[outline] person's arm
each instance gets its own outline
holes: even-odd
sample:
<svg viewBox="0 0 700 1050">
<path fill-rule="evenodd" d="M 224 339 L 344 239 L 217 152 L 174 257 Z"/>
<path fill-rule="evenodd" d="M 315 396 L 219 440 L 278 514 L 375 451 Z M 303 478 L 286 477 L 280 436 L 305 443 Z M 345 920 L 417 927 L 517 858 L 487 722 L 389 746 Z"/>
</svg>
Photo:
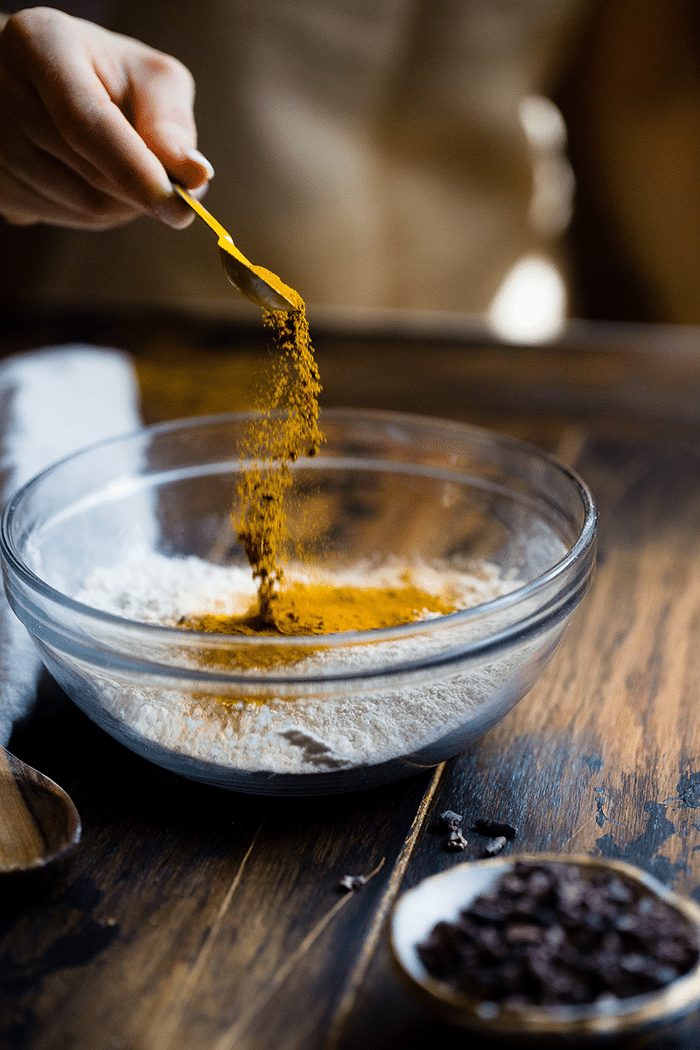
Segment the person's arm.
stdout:
<svg viewBox="0 0 700 1050">
<path fill-rule="evenodd" d="M 175 228 L 188 225 L 193 215 L 173 193 L 169 175 L 191 189 L 203 186 L 214 171 L 196 149 L 196 131 L 193 113 L 194 85 L 189 71 L 178 61 L 139 42 L 51 8 L 28 8 L 12 16 L 0 15 L 0 215 L 13 225 L 28 225 L 41 222 L 69 228 L 99 230 L 121 225 L 146 212 Z"/>
</svg>

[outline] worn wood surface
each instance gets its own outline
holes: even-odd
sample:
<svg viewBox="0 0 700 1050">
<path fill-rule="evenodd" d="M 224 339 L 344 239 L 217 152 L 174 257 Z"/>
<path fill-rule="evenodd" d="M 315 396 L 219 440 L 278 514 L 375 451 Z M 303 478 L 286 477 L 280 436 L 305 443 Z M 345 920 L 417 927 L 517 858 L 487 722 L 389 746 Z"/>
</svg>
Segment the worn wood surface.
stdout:
<svg viewBox="0 0 700 1050">
<path fill-rule="evenodd" d="M 385 939 L 386 917 L 398 893 L 421 878 L 480 854 L 484 844 L 473 837 L 467 854 L 448 854 L 434 817 L 445 808 L 507 820 L 519 829 L 513 848 L 624 857 L 700 901 L 700 338 L 695 332 L 579 330 L 560 346 L 530 350 L 432 341 L 317 338 L 325 403 L 394 408 L 485 424 L 536 442 L 577 467 L 592 488 L 600 510 L 600 561 L 595 583 L 546 674 L 519 706 L 467 753 L 435 770 L 378 790 L 336 798 L 301 800 L 264 799 L 223 792 L 177 778 L 131 754 L 95 727 L 45 679 L 33 717 L 13 734 L 11 750 L 67 788 L 81 812 L 84 839 L 70 866 L 50 884 L 5 890 L 0 905 L 0 1047 L 21 1050 L 338 1050 L 465 1045 L 463 1037 L 431 1020 L 405 993 L 390 966 Z M 87 338 L 129 347 L 138 366 L 145 420 L 245 406 L 251 394 L 259 351 L 252 335 L 134 322 L 130 329 L 88 330 Z M 653 1050 L 698 1050 L 700 1020 L 696 1017 Z M 37 341 L 29 323 L 9 329 L 0 348 L 6 353 Z M 340 892 L 341 878 L 359 874 L 370 877 L 360 892 Z M 43 328 L 42 342 L 58 342 L 64 327 Z"/>
</svg>

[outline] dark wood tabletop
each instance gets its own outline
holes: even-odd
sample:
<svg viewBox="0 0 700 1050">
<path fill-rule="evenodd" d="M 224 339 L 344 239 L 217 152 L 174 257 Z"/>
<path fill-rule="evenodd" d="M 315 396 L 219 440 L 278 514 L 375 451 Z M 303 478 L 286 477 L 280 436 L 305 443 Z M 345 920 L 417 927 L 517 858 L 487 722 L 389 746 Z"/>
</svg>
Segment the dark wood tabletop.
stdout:
<svg viewBox="0 0 700 1050">
<path fill-rule="evenodd" d="M 600 513 L 599 563 L 595 581 L 544 676 L 513 711 L 466 753 L 434 769 L 380 789 L 335 797 L 287 800 L 229 793 L 177 777 L 137 757 L 97 728 L 45 677 L 32 716 L 15 730 L 9 749 L 60 783 L 72 795 L 83 820 L 83 839 L 69 866 L 45 886 L 0 885 L 0 1047 L 15 1050 L 375 1050 L 464 1046 L 464 1036 L 432 1019 L 404 990 L 392 968 L 386 941 L 387 917 L 398 895 L 422 878 L 483 854 L 484 840 L 471 834 L 465 853 L 449 853 L 436 818 L 444 809 L 510 822 L 518 831 L 508 850 L 578 853 L 629 860 L 681 893 L 700 901 L 700 335 L 692 330 L 577 325 L 555 344 L 543 347 L 500 346 L 482 335 L 314 333 L 326 404 L 395 409 L 483 424 L 541 445 L 577 469 L 591 488 Z M 70 340 L 122 347 L 133 356 L 141 388 L 144 422 L 248 406 L 262 348 L 257 331 L 174 318 L 28 318 L 6 317 L 0 347 L 3 355 Z M 696 1050 L 700 1045 L 700 1021 L 696 1015 L 669 1037 L 655 1040 L 654 1050 Z M 367 878 L 360 890 L 342 891 L 341 881 L 350 874 Z"/>
</svg>

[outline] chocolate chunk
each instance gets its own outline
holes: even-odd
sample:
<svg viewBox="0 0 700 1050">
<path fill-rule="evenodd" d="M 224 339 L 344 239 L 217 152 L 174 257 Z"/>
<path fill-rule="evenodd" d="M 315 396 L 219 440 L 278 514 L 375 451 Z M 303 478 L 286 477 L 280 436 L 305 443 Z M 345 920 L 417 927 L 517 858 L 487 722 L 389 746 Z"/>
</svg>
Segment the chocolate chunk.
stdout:
<svg viewBox="0 0 700 1050">
<path fill-rule="evenodd" d="M 492 842 L 487 845 L 484 851 L 484 857 L 494 856 L 501 852 L 507 844 L 507 838 L 504 836 L 498 836 L 492 840 Z"/>
<path fill-rule="evenodd" d="M 473 824 L 473 830 L 480 834 L 493 838 L 504 837 L 509 840 L 515 839 L 518 830 L 510 824 L 485 818 L 477 818 Z"/>
<path fill-rule="evenodd" d="M 448 830 L 453 831 L 458 830 L 463 825 L 463 816 L 451 810 L 448 810 L 439 815 L 439 822 Z"/>
<path fill-rule="evenodd" d="M 463 851 L 468 845 L 467 841 L 462 834 L 461 830 L 457 828 L 449 832 L 446 842 L 446 848 L 451 851 Z"/>
<path fill-rule="evenodd" d="M 697 964 L 700 952 L 695 931 L 678 913 L 636 883 L 615 872 L 581 870 L 573 864 L 520 862 L 462 910 L 454 922 L 439 922 L 416 950 L 428 972 L 492 1010 L 614 1002 L 662 988 Z"/>
</svg>

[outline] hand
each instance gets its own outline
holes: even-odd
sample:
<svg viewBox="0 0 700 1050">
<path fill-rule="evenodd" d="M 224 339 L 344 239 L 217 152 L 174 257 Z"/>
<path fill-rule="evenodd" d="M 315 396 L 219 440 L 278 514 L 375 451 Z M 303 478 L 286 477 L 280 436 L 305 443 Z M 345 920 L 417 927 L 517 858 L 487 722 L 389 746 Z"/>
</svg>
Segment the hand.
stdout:
<svg viewBox="0 0 700 1050">
<path fill-rule="evenodd" d="M 42 223 L 77 229 L 102 230 L 122 225 L 145 212 L 178 229 L 192 222 L 193 214 L 173 193 L 169 174 L 191 190 L 203 189 L 214 170 L 196 149 L 196 131 L 193 114 L 194 84 L 190 73 L 180 62 L 137 41 L 51 8 L 30 8 L 0 22 L 0 216 L 15 226 Z"/>
</svg>

